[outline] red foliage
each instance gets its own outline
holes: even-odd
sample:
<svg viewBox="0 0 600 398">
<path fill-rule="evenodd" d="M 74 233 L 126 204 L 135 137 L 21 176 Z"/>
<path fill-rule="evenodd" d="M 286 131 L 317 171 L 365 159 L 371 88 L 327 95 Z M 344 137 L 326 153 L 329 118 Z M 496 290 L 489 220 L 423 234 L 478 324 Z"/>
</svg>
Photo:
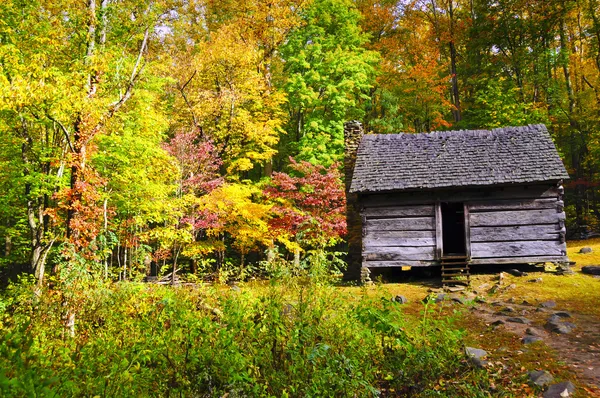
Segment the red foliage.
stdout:
<svg viewBox="0 0 600 398">
<path fill-rule="evenodd" d="M 218 173 L 222 162 L 217 155 L 216 150 L 211 141 L 200 139 L 195 132 L 178 132 L 170 141 L 164 145 L 164 149 L 172 156 L 176 158 L 180 167 L 183 193 L 207 193 L 211 191 L 222 183 L 222 179 Z"/>
<path fill-rule="evenodd" d="M 264 192 L 267 197 L 275 202 L 273 209 L 275 217 L 270 220 L 270 226 L 275 230 L 283 230 L 297 237 L 301 235 L 300 239 L 315 244 L 319 242 L 337 240 L 346 233 L 345 204 L 345 196 L 340 172 L 335 164 L 327 168 L 319 165 L 315 166 L 308 162 L 297 162 L 290 157 L 292 174 L 274 173 L 272 180 Z"/>
</svg>

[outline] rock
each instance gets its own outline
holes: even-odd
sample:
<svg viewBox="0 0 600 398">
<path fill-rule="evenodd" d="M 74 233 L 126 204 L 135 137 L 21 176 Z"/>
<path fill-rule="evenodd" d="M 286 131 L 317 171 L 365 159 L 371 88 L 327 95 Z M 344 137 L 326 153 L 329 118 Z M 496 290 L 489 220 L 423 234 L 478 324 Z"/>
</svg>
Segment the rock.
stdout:
<svg viewBox="0 0 600 398">
<path fill-rule="evenodd" d="M 549 322 L 544 326 L 550 331 L 559 334 L 567 334 L 571 332 L 573 328 L 568 325 L 564 323 L 559 323 Z"/>
<path fill-rule="evenodd" d="M 497 327 L 505 324 L 506 323 L 502 320 L 497 320 L 493 322 L 490 325 L 494 327 Z"/>
<path fill-rule="evenodd" d="M 527 335 L 541 337 L 542 335 L 541 331 L 537 330 L 538 329 L 532 328 L 531 327 L 526 329 L 526 333 Z"/>
<path fill-rule="evenodd" d="M 483 296 L 479 296 L 479 295 L 475 297 L 474 301 L 477 303 L 486 303 L 486 298 Z"/>
<path fill-rule="evenodd" d="M 450 292 L 455 292 L 464 291 L 466 289 L 465 286 L 450 286 L 445 289 Z"/>
<path fill-rule="evenodd" d="M 537 278 L 528 280 L 529 283 L 542 283 L 543 281 L 544 280 L 540 277 Z"/>
<path fill-rule="evenodd" d="M 523 300 L 521 304 L 521 305 L 530 306 L 531 306 L 531 302 L 530 304 L 527 300 Z"/>
<path fill-rule="evenodd" d="M 515 289 L 518 286 L 515 284 L 511 284 L 507 286 L 504 289 L 504 291 L 507 291 Z M 514 298 L 512 298 L 507 301 L 511 302 L 514 302 Z"/>
<path fill-rule="evenodd" d="M 551 385 L 543 395 L 543 398 L 565 398 L 571 396 L 575 390 L 575 386 L 569 381 L 565 381 L 567 382 L 562 382 L 557 384 Z"/>
<path fill-rule="evenodd" d="M 570 318 L 572 317 L 570 313 L 566 311 L 558 311 L 553 314 L 553 316 L 556 316 L 562 318 Z"/>
<path fill-rule="evenodd" d="M 486 283 L 479 285 L 477 288 L 477 290 L 483 291 L 489 288 L 491 286 L 487 283 Z"/>
<path fill-rule="evenodd" d="M 505 272 L 516 277 L 520 277 L 524 275 L 525 274 L 521 271 L 517 269 L 510 269 Z"/>
<path fill-rule="evenodd" d="M 592 253 L 593 251 L 591 247 L 582 247 L 579 251 L 579 253 L 584 254 Z"/>
<path fill-rule="evenodd" d="M 540 370 L 536 371 L 532 371 L 528 372 L 529 380 L 534 384 L 540 387 L 544 387 L 549 384 L 554 380 L 553 376 L 548 372 L 543 370 Z"/>
<path fill-rule="evenodd" d="M 458 296 L 451 296 L 451 300 L 456 303 L 463 305 L 467 304 L 468 300 L 462 297 Z"/>
<path fill-rule="evenodd" d="M 531 336 L 527 335 L 529 336 L 524 336 L 521 340 L 522 343 L 527 345 L 538 341 L 542 341 L 543 340 L 541 337 L 535 336 Z"/>
<path fill-rule="evenodd" d="M 492 306 L 496 307 L 504 305 L 501 303 L 503 302 L 495 301 L 491 303 L 491 307 Z"/>
<path fill-rule="evenodd" d="M 433 295 L 429 295 L 425 297 L 422 301 L 423 303 L 427 303 L 429 300 L 433 300 L 434 303 L 439 303 L 443 301 L 448 299 L 448 297 L 447 295 L 443 293 L 438 293 L 440 294 Z"/>
<path fill-rule="evenodd" d="M 524 324 L 528 324 L 527 325 L 531 324 L 531 322 L 529 319 L 522 317 L 510 317 L 505 320 L 508 322 Z"/>
<path fill-rule="evenodd" d="M 581 271 L 586 274 L 595 275 L 600 275 L 600 266 L 595 266 L 592 265 L 588 266 L 584 266 Z"/>
<path fill-rule="evenodd" d="M 484 350 L 470 347 L 466 347 L 465 352 L 470 361 L 476 366 L 481 368 L 485 366 L 488 362 L 483 359 L 489 354 Z"/>
<path fill-rule="evenodd" d="M 541 302 L 540 307 L 545 308 L 552 308 L 556 307 L 556 305 L 555 301 L 550 300 L 550 301 Z"/>
<path fill-rule="evenodd" d="M 401 295 L 396 295 L 396 296 L 392 298 L 392 301 L 400 304 L 404 304 L 408 303 L 408 300 L 405 296 Z"/>
</svg>

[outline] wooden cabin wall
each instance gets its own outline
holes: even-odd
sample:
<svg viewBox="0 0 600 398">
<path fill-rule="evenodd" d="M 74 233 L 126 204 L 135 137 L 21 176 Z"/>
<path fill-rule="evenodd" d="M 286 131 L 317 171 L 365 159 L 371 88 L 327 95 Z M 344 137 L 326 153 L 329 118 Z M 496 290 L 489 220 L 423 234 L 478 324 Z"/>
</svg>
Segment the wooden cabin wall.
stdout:
<svg viewBox="0 0 600 398">
<path fill-rule="evenodd" d="M 421 205 L 391 206 L 365 207 L 362 212 L 363 230 L 363 265 L 369 267 L 425 266 L 432 265 L 435 259 L 436 240 L 435 235 L 435 206 L 431 203 Z"/>
<path fill-rule="evenodd" d="M 369 267 L 428 266 L 438 264 L 436 253 L 436 202 L 466 202 L 466 208 L 470 255 L 472 264 L 493 263 L 560 262 L 566 260 L 566 250 L 564 222 L 565 218 L 561 187 L 544 184 L 540 185 L 498 187 L 466 190 L 418 191 L 412 193 L 364 195 L 360 197 L 363 235 L 363 265 Z"/>
<path fill-rule="evenodd" d="M 519 263 L 544 261 L 554 262 L 566 261 L 565 226 L 564 204 L 558 188 L 551 188 L 543 196 L 527 198 L 472 201 L 468 203 L 470 219 L 471 263 Z"/>
</svg>

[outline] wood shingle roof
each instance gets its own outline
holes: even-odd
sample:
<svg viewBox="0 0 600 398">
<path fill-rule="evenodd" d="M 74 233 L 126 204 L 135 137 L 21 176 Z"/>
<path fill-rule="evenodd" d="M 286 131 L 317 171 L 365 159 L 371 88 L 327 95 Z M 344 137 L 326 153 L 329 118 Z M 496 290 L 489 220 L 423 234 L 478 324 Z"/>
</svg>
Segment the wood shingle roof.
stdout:
<svg viewBox="0 0 600 398">
<path fill-rule="evenodd" d="M 568 178 L 568 174 L 559 156 L 555 146 L 545 126 L 540 124 L 520 127 L 509 127 L 490 130 L 467 130 L 412 134 L 376 134 L 363 136 L 358 151 L 350 192 L 359 193 L 475 186 L 482 186 L 555 181 Z"/>
</svg>

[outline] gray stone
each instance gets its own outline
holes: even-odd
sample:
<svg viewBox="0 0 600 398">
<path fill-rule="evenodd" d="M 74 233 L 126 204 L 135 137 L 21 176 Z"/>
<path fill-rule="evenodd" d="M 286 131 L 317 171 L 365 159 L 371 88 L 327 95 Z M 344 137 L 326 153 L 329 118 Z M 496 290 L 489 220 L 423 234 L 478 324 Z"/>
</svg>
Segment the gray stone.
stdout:
<svg viewBox="0 0 600 398">
<path fill-rule="evenodd" d="M 466 289 L 465 286 L 450 286 L 445 289 L 449 291 L 450 292 L 455 292 L 464 291 Z"/>
<path fill-rule="evenodd" d="M 555 316 L 557 316 L 561 318 L 570 318 L 572 317 L 570 313 L 566 311 L 559 311 L 552 314 Z"/>
<path fill-rule="evenodd" d="M 393 296 L 392 301 L 400 304 L 404 304 L 408 303 L 408 299 L 404 296 L 402 295 L 398 295 L 394 297 Z"/>
<path fill-rule="evenodd" d="M 556 307 L 556 302 L 551 300 L 549 301 L 541 302 L 540 307 L 545 308 L 552 308 Z"/>
<path fill-rule="evenodd" d="M 595 266 L 592 265 L 588 266 L 584 266 L 581 271 L 586 274 L 595 275 L 600 275 L 600 266 Z"/>
<path fill-rule="evenodd" d="M 435 303 L 438 303 L 448 299 L 448 296 L 446 294 L 440 293 L 435 298 Z"/>
<path fill-rule="evenodd" d="M 575 386 L 569 381 L 565 381 L 567 382 L 562 382 L 557 384 L 551 385 L 544 394 L 542 398 L 564 398 L 569 397 L 573 394 L 575 390 Z"/>
<path fill-rule="evenodd" d="M 505 324 L 506 323 L 502 320 L 497 320 L 493 322 L 490 325 L 494 327 L 497 327 Z"/>
<path fill-rule="evenodd" d="M 521 340 L 522 343 L 527 345 L 535 342 L 541 341 L 544 340 L 540 337 L 536 336 L 531 336 L 527 335 L 529 336 L 524 336 Z"/>
<path fill-rule="evenodd" d="M 554 333 L 561 334 L 567 334 L 571 332 L 573 328 L 568 325 L 564 323 L 560 323 L 548 322 L 545 326 L 548 330 Z"/>
<path fill-rule="evenodd" d="M 488 362 L 483 359 L 489 354 L 484 350 L 471 347 L 466 347 L 465 352 L 470 361 L 476 366 L 481 368 L 485 366 Z"/>
<path fill-rule="evenodd" d="M 516 289 L 517 285 L 515 284 L 511 284 L 507 286 L 504 289 L 504 291 L 508 291 L 511 290 Z M 514 297 L 508 300 L 510 302 L 515 302 L 514 301 Z M 511 300 L 511 299 L 513 300 L 511 301 Z"/>
<path fill-rule="evenodd" d="M 519 277 L 523 276 L 524 274 L 523 272 L 517 269 L 510 269 L 505 272 L 507 273 L 514 276 Z"/>
<path fill-rule="evenodd" d="M 468 300 L 462 297 L 456 296 L 451 296 L 451 300 L 456 303 L 463 305 L 467 304 Z"/>
<path fill-rule="evenodd" d="M 543 281 L 544 280 L 540 277 L 537 278 L 528 280 L 528 282 L 533 283 L 542 283 Z"/>
<path fill-rule="evenodd" d="M 522 317 L 510 317 L 505 320 L 508 322 L 523 324 L 527 324 L 527 325 L 531 324 L 531 321 L 529 319 Z"/>
<path fill-rule="evenodd" d="M 530 327 L 526 329 L 526 334 L 532 336 L 540 337 L 542 336 L 542 332 L 534 328 Z"/>
<path fill-rule="evenodd" d="M 579 253 L 585 254 L 592 253 L 593 251 L 591 247 L 582 247 L 579 251 Z"/>
<path fill-rule="evenodd" d="M 553 376 L 548 372 L 543 370 L 540 370 L 536 371 L 532 371 L 528 372 L 529 380 L 534 384 L 540 387 L 544 387 L 549 384 L 554 380 Z"/>
</svg>

